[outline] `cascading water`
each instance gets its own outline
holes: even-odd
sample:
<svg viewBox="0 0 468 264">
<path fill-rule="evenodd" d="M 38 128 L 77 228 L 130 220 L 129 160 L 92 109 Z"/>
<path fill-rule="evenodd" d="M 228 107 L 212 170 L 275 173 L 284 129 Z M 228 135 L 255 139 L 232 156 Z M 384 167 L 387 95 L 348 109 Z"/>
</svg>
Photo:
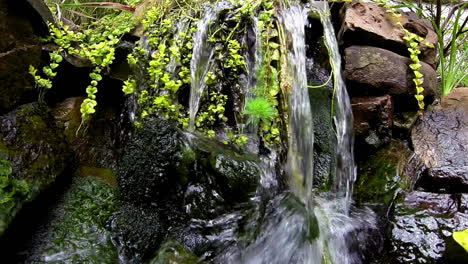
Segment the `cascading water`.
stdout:
<svg viewBox="0 0 468 264">
<path fill-rule="evenodd" d="M 330 17 L 330 10 L 327 2 L 312 2 L 312 6 L 319 12 L 324 30 L 324 36 L 326 45 L 329 52 L 330 60 L 332 67 L 332 73 L 334 77 L 334 85 L 336 100 L 337 103 L 334 108 L 334 116 L 337 138 L 337 159 L 336 174 L 333 185 L 333 192 L 337 198 L 343 198 L 343 212 L 348 213 L 352 192 L 352 187 L 356 177 L 356 167 L 354 162 L 353 149 L 354 141 L 352 127 L 353 126 L 351 106 L 344 81 L 341 74 L 341 56 L 339 52 L 338 45 L 335 35 L 334 29 Z"/>
<path fill-rule="evenodd" d="M 337 44 L 329 15 L 328 3 L 311 3 L 312 8 L 319 12 L 324 28 L 325 41 L 330 53 L 330 60 L 332 64 L 337 105 L 334 118 L 337 136 L 337 168 L 331 192 L 321 193 L 313 189 L 313 152 L 314 134 L 312 113 L 307 84 L 306 69 L 306 57 L 305 28 L 310 10 L 299 5 L 293 5 L 289 8 L 280 11 L 280 20 L 289 49 L 286 58 L 288 82 L 291 88 L 289 96 L 289 145 L 287 167 L 291 192 L 280 195 L 269 204 L 271 211 L 267 212 L 267 220 L 256 240 L 235 256 L 229 259 L 231 263 L 333 263 L 337 264 L 360 263 L 359 259 L 351 255 L 346 241 L 349 234 L 361 224 L 348 216 L 353 182 L 355 177 L 355 168 L 352 150 L 352 116 L 346 88 L 341 76 L 340 57 Z"/>
<path fill-rule="evenodd" d="M 313 181 L 313 152 L 314 136 L 312 114 L 307 85 L 306 64 L 305 27 L 307 23 L 307 10 L 300 6 L 293 6 L 282 12 L 280 18 L 283 25 L 286 37 L 292 48 L 287 55 L 287 76 L 291 77 L 289 81 L 291 88 L 291 92 L 289 96 L 289 138 L 288 161 L 287 165 L 291 182 L 290 187 L 297 196 L 303 198 L 303 202 L 307 204 L 310 200 Z"/>
<path fill-rule="evenodd" d="M 191 84 L 189 108 L 189 130 L 194 132 L 195 126 L 195 119 L 199 108 L 201 97 L 205 88 L 205 78 L 210 68 L 210 64 L 214 51 L 214 47 L 208 41 L 210 24 L 216 19 L 217 15 L 216 9 L 208 8 L 203 19 L 197 22 L 197 31 L 194 36 L 192 59 L 190 64 L 191 76 Z"/>
</svg>

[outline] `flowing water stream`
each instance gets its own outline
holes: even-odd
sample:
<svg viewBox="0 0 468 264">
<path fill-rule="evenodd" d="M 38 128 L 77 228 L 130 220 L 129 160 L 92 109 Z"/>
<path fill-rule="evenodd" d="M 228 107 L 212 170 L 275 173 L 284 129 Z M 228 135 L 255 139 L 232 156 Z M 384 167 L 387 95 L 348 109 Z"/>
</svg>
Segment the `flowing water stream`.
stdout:
<svg viewBox="0 0 468 264">
<path fill-rule="evenodd" d="M 286 168 L 289 179 L 289 187 L 291 191 L 280 194 L 270 202 L 266 222 L 261 229 L 260 235 L 239 253 L 230 259 L 230 263 L 334 263 L 344 264 L 351 263 L 360 263 L 360 259 L 351 253 L 348 244 L 351 232 L 355 231 L 363 223 L 357 219 L 353 219 L 349 215 L 353 183 L 355 179 L 355 167 L 353 155 L 352 115 L 349 100 L 341 73 L 341 62 L 338 47 L 330 17 L 328 2 L 311 2 L 309 9 L 297 4 L 280 11 L 280 21 L 284 29 L 289 49 L 286 59 L 291 91 L 289 98 L 289 147 Z M 320 192 L 313 187 L 313 169 L 314 165 L 313 154 L 314 139 L 313 114 L 309 97 L 306 74 L 306 48 L 304 28 L 308 25 L 308 17 L 311 10 L 319 13 L 324 29 L 324 38 L 330 57 L 337 105 L 334 106 L 334 118 L 337 140 L 336 171 L 331 190 L 327 192 Z"/>
<path fill-rule="evenodd" d="M 189 126 L 189 131 L 194 131 L 195 125 L 195 119 L 199 108 L 201 97 L 205 88 L 205 78 L 210 68 L 210 63 L 214 53 L 214 47 L 208 41 L 210 24 L 217 18 L 217 9 L 208 8 L 202 20 L 197 22 L 197 31 L 194 36 L 194 40 L 192 58 L 190 67 L 191 73 L 191 86 L 189 108 L 189 115 L 190 119 Z"/>
<path fill-rule="evenodd" d="M 290 89 L 287 97 L 288 113 L 288 145 L 287 160 L 278 166 L 282 154 L 270 150 L 268 154 L 261 153 L 258 164 L 252 161 L 249 165 L 256 166 L 261 173 L 260 182 L 254 196 L 247 202 L 235 206 L 233 210 L 209 220 L 189 219 L 187 229 L 194 234 L 202 229 L 203 238 L 215 245 L 204 253 L 197 252 L 201 259 L 213 263 L 278 264 L 353 264 L 361 263 L 361 258 L 352 252 L 350 244 L 352 233 L 364 226 L 375 226 L 372 212 L 364 212 L 366 219 L 360 218 L 351 206 L 353 183 L 356 177 L 356 170 L 353 157 L 352 113 L 348 96 L 341 72 L 341 59 L 330 15 L 328 2 L 319 2 L 313 1 L 305 5 L 296 2 L 288 7 L 277 10 L 279 23 L 283 31 L 284 41 L 287 45 L 286 54 L 282 54 L 284 61 L 286 81 Z M 317 103 L 309 95 L 306 61 L 307 57 L 306 28 L 309 24 L 309 16 L 312 11 L 318 13 L 323 27 L 324 41 L 328 50 L 332 70 L 335 102 L 332 110 L 336 139 L 336 165 L 330 189 L 325 192 L 314 186 L 314 119 L 313 104 Z M 219 4 L 206 9 L 202 19 L 197 22 L 197 31 L 194 36 L 192 59 L 190 64 L 191 82 L 189 105 L 189 131 L 194 132 L 197 114 L 206 87 L 205 80 L 207 73 L 213 69 L 214 45 L 209 42 L 209 37 L 214 28 L 223 7 Z M 249 52 L 244 55 L 247 67 L 245 94 L 247 99 L 253 97 L 256 84 L 256 76 L 262 63 L 262 41 L 258 18 L 253 17 L 250 25 L 253 39 Z M 187 20 L 177 22 L 176 37 L 188 28 Z M 177 61 L 171 60 L 167 69 L 174 74 L 177 70 Z M 186 133 L 188 145 L 197 140 L 197 135 Z M 133 122 L 137 102 L 135 102 L 131 112 Z M 206 144 L 218 148 L 219 144 L 211 142 Z M 143 41 L 142 46 L 148 51 L 147 42 Z M 186 207 L 186 214 L 190 213 L 191 207 Z M 283 170 L 287 180 L 281 179 Z M 218 197 L 218 193 L 213 193 L 212 197 Z"/>
</svg>

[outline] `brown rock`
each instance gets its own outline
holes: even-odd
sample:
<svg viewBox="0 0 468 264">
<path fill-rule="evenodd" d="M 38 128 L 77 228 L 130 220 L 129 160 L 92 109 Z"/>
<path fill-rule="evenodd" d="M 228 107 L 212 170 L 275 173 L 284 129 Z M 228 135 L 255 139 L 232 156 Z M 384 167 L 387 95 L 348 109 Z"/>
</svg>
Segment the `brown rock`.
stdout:
<svg viewBox="0 0 468 264">
<path fill-rule="evenodd" d="M 459 211 L 461 204 L 460 205 L 461 198 L 461 194 L 440 194 L 425 192 L 416 191 L 409 193 L 405 196 L 404 203 L 405 207 L 409 209 L 422 209 L 427 210 L 431 213 L 438 215 L 453 215 Z"/>
<path fill-rule="evenodd" d="M 34 79 L 28 74 L 29 65 L 38 66 L 40 61 L 41 50 L 38 38 L 35 34 L 34 25 L 32 15 L 26 12 L 28 5 L 24 6 L 24 12 L 18 9 L 18 1 L 0 1 L 0 103 L 0 113 L 10 110 L 21 103 L 32 101 L 37 98 L 34 88 Z"/>
<path fill-rule="evenodd" d="M 386 94 L 395 95 L 415 95 L 415 89 L 413 81 L 414 75 L 408 65 L 411 63 L 410 59 L 384 49 L 367 46 L 353 46 L 345 49 L 345 75 L 348 82 L 348 90 L 351 95 L 382 95 Z M 438 94 L 437 73 L 427 64 L 422 62 L 422 67 L 420 71 L 424 76 L 424 82 L 423 87 L 425 88 L 424 95 L 427 97 L 432 98 Z M 412 104 L 416 105 L 416 101 L 413 96 L 408 96 L 409 101 L 404 101 L 400 100 L 395 104 Z"/>
<path fill-rule="evenodd" d="M 404 33 L 400 26 L 396 25 L 397 22 L 401 22 L 406 29 L 424 38 L 424 43 L 430 44 L 420 46 L 421 52 L 420 59 L 435 68 L 436 60 L 436 49 L 428 46 L 436 47 L 437 41 L 437 36 L 429 21 L 418 18 L 415 14 L 402 14 L 401 18 L 396 18 L 389 13 L 385 12 L 385 9 L 374 3 L 352 2 L 354 3 L 346 3 L 341 10 L 342 25 L 339 34 L 340 43 L 346 47 L 354 45 L 368 45 L 388 49 L 401 55 L 408 56 L 407 48 L 403 39 Z"/>
<path fill-rule="evenodd" d="M 385 95 L 386 96 L 374 97 L 356 97 L 351 99 L 351 102 L 354 119 L 354 129 L 357 137 L 367 137 L 371 132 L 371 130 L 380 137 L 387 137 L 391 136 L 392 120 L 392 115 L 393 109 L 391 96 Z"/>
<path fill-rule="evenodd" d="M 458 88 L 444 98 L 442 104 L 438 106 L 432 111 L 426 112 L 412 131 L 412 139 L 415 151 L 423 160 L 427 167 L 432 168 L 452 166 L 453 167 L 468 166 L 468 157 L 467 153 L 468 139 L 468 88 Z"/>
</svg>

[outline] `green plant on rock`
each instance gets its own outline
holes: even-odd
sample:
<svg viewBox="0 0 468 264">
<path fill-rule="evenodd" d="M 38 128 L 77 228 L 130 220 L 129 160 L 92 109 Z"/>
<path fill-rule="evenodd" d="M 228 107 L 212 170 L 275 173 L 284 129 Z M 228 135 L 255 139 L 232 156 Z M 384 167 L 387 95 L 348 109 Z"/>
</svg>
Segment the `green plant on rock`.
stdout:
<svg viewBox="0 0 468 264">
<path fill-rule="evenodd" d="M 256 126 L 258 125 L 260 121 L 269 121 L 273 118 L 275 113 L 272 105 L 269 101 L 262 97 L 255 97 L 255 98 L 247 100 L 246 107 L 243 113 L 249 115 L 249 122 L 253 123 L 255 127 Z"/>
<path fill-rule="evenodd" d="M 115 59 L 115 48 L 120 42 L 120 38 L 131 30 L 134 26 L 135 21 L 132 13 L 128 12 L 120 12 L 106 15 L 93 22 L 76 26 L 74 29 L 60 22 L 57 26 L 48 22 L 50 36 L 43 41 L 55 43 L 54 44 L 58 46 L 57 50 L 50 53 L 51 64 L 43 68 L 44 78 L 39 75 L 37 69 L 30 67 L 30 74 L 33 75 L 39 87 L 48 89 L 52 88 L 52 80 L 56 75 L 55 70 L 63 59 L 60 53 L 65 53 L 86 60 L 95 67 L 93 71 L 90 75 L 91 80 L 89 85 L 86 89 L 88 98 L 84 100 L 81 109 L 82 117 L 83 121 L 87 120 L 94 112 L 97 105 L 96 96 L 98 89 L 98 84 L 102 79 L 102 73 L 105 72 Z"/>
<path fill-rule="evenodd" d="M 419 59 L 420 49 L 420 45 L 425 44 L 423 38 L 407 30 L 400 21 L 396 21 L 395 25 L 400 27 L 404 34 L 403 38 L 408 48 L 407 48 L 410 55 L 411 63 L 409 66 L 412 71 L 414 76 L 413 81 L 415 85 L 415 90 L 416 92 L 415 97 L 417 101 L 419 107 L 422 111 L 425 108 L 424 97 L 423 93 L 425 88 L 422 86 L 424 82 L 423 74 L 419 71 L 422 66 Z M 391 14 L 394 18 L 399 19 L 401 16 L 397 9 L 390 5 L 387 0 L 373 0 L 378 4 L 384 8 L 385 8 L 386 12 Z"/>
<path fill-rule="evenodd" d="M 0 236 L 5 229 L 10 220 L 20 208 L 26 199 L 27 200 L 30 192 L 30 188 L 27 182 L 23 180 L 16 179 L 11 176 L 12 170 L 10 162 L 2 159 L 0 159 Z"/>
<path fill-rule="evenodd" d="M 253 96 L 247 100 L 243 114 L 248 115 L 248 122 L 259 128 L 258 132 L 260 136 L 267 144 L 272 145 L 280 142 L 280 125 L 281 119 L 278 108 L 279 105 L 278 100 L 280 90 L 279 81 L 279 65 L 280 57 L 279 30 L 274 18 L 275 11 L 274 6 L 272 1 L 264 1 L 262 7 L 264 9 L 259 12 L 259 18 L 260 40 L 262 44 L 261 51 L 261 63 L 256 74 L 256 78 L 257 82 L 255 87 L 252 92 Z"/>
<path fill-rule="evenodd" d="M 45 76 L 45 78 L 41 77 L 38 73 L 37 71 L 38 71 L 34 66 L 30 65 L 29 68 L 29 72 L 33 77 L 36 83 L 40 88 L 47 89 L 51 89 L 52 87 L 52 80 L 57 74 L 58 73 L 54 72 L 59 65 L 63 60 L 63 57 L 58 53 L 62 50 L 60 48 L 58 51 L 52 52 L 49 54 L 51 63 L 47 66 L 43 66 L 43 72 Z"/>
<path fill-rule="evenodd" d="M 227 96 L 222 94 L 218 92 L 211 92 L 209 96 L 210 104 L 205 105 L 197 116 L 195 123 L 195 126 L 200 129 L 206 128 L 213 127 L 217 121 L 222 122 L 228 121 L 224 114 L 225 110 L 225 105 L 227 100 Z"/>
<path fill-rule="evenodd" d="M 466 41 L 468 29 L 467 25 L 468 17 L 465 17 L 465 21 L 461 24 L 462 15 L 463 11 L 468 8 L 468 4 L 466 3 L 458 6 L 454 20 L 451 23 L 448 21 L 442 25 L 433 20 L 433 25 L 438 36 L 438 42 L 439 60 L 438 71 L 441 76 L 442 89 L 441 94 L 442 99 L 455 88 L 463 82 L 467 85 L 468 69 L 468 45 Z M 447 38 L 448 44 L 445 43 Z M 453 9 L 454 13 L 457 9 Z"/>
</svg>

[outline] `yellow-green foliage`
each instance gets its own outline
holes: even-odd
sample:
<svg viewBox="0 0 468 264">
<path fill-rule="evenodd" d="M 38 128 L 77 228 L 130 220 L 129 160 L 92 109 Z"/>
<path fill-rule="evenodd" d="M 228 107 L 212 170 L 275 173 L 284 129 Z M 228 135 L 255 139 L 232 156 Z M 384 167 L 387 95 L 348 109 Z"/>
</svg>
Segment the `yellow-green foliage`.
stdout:
<svg viewBox="0 0 468 264">
<path fill-rule="evenodd" d="M 453 237 L 455 241 L 459 244 L 468 252 L 468 229 L 465 230 L 457 232 L 453 232 Z"/>
<path fill-rule="evenodd" d="M 21 207 L 23 203 L 27 200 L 30 192 L 30 188 L 26 181 L 22 180 L 15 179 L 11 176 L 12 172 L 11 163 L 5 160 L 0 159 L 0 236 L 7 227 L 9 223 Z"/>
<path fill-rule="evenodd" d="M 421 37 L 411 32 L 404 28 L 402 23 L 398 21 L 399 22 L 395 22 L 395 25 L 400 27 L 400 29 L 405 33 L 403 38 L 410 54 L 411 63 L 409 67 L 413 72 L 414 76 L 413 81 L 415 85 L 416 94 L 415 97 L 418 103 L 419 109 L 424 109 L 425 106 L 424 101 L 424 96 L 423 94 L 424 90 L 423 86 L 424 81 L 423 74 L 419 70 L 422 66 L 418 57 L 421 52 L 419 47 L 423 44 L 424 38 Z M 400 18 L 401 14 L 393 7 L 388 3 L 388 0 L 373 0 L 378 4 L 386 9 L 386 12 L 390 13 L 394 18 Z"/>
</svg>

